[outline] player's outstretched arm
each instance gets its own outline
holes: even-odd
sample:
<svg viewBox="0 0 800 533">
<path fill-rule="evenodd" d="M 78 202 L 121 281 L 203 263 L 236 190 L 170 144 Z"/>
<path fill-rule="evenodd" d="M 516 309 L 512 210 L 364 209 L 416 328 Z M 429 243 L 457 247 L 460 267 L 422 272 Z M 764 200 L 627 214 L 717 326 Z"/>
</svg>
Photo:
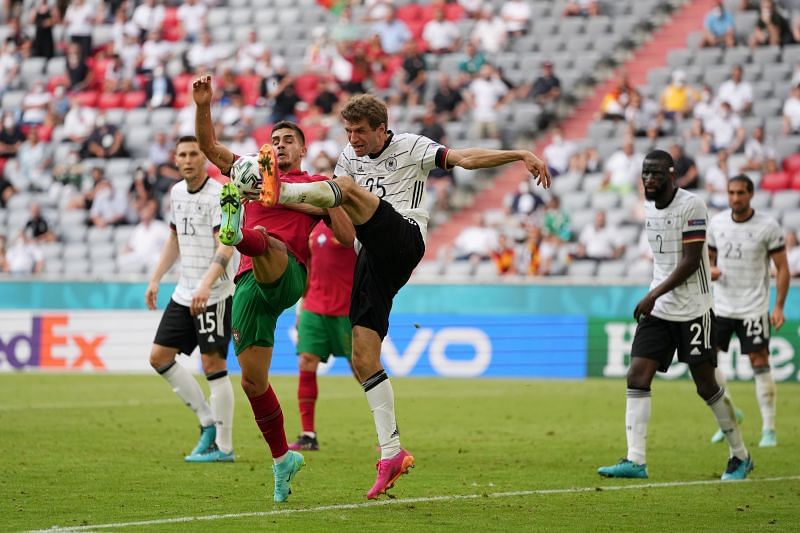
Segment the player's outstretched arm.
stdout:
<svg viewBox="0 0 800 533">
<path fill-rule="evenodd" d="M 170 231 L 169 236 L 162 249 L 158 263 L 151 276 L 145 295 L 145 302 L 149 310 L 155 310 L 157 305 L 157 297 L 159 284 L 164 275 L 173 266 L 179 255 L 179 248 L 176 231 Z"/>
<path fill-rule="evenodd" d="M 650 314 L 658 298 L 682 284 L 699 268 L 702 262 L 705 240 L 683 243 L 683 252 L 682 257 L 675 269 L 672 272 L 662 283 L 650 290 L 647 294 L 636 306 L 634 312 L 634 317 L 637 321 Z"/>
<path fill-rule="evenodd" d="M 776 268 L 776 300 L 770 318 L 771 324 L 776 330 L 780 329 L 785 320 L 783 310 L 790 283 L 790 273 L 785 248 L 770 254 Z"/>
<path fill-rule="evenodd" d="M 446 162 L 448 167 L 457 166 L 467 169 L 474 169 L 491 168 L 518 161 L 523 161 L 527 169 L 536 179 L 537 184 L 549 189 L 551 178 L 544 162 L 531 152 L 526 150 L 497 150 L 478 148 L 468 148 L 464 149 L 452 149 L 447 152 L 447 158 Z"/>
<path fill-rule="evenodd" d="M 211 104 L 213 96 L 213 89 L 211 83 L 211 76 L 205 75 L 194 80 L 192 86 L 192 94 L 196 105 L 195 128 L 198 143 L 202 151 L 212 164 L 216 165 L 224 175 L 229 175 L 236 156 L 226 147 L 217 141 L 211 116 Z"/>
<path fill-rule="evenodd" d="M 207 269 L 205 274 L 194 294 L 190 307 L 190 313 L 195 316 L 205 311 L 207 304 L 213 285 L 223 274 L 229 263 L 234 251 L 234 247 L 221 244 L 218 239 L 218 235 L 214 235 L 218 246 L 211 263 Z"/>
</svg>

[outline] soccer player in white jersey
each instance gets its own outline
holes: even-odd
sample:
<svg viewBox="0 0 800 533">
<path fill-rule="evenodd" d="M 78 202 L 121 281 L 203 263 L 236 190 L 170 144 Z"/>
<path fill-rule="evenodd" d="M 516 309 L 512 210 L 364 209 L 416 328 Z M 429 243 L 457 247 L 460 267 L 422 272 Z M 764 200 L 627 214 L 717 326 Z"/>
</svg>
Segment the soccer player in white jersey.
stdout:
<svg viewBox="0 0 800 533">
<path fill-rule="evenodd" d="M 748 353 L 753 371 L 757 397 L 762 419 L 762 434 L 759 447 L 776 447 L 775 416 L 776 389 L 769 363 L 770 325 L 779 331 L 784 322 L 783 309 L 789 286 L 790 278 L 783 232 L 776 220 L 754 210 L 750 204 L 754 191 L 754 183 L 744 174 L 731 178 L 728 183 L 728 199 L 730 208 L 714 216 L 709 224 L 708 240 L 712 279 L 715 283 L 713 289 L 716 330 L 716 348 L 727 352 L 733 332 L 739 339 L 742 353 Z M 769 267 L 770 258 L 775 263 L 777 287 L 775 303 L 771 315 L 769 311 L 770 280 Z M 724 387 L 726 375 L 717 367 L 717 381 Z M 725 437 L 720 429 L 712 438 L 712 442 L 721 442 Z"/>
<path fill-rule="evenodd" d="M 634 317 L 638 322 L 631 350 L 631 363 L 627 376 L 626 431 L 628 448 L 626 457 L 615 465 L 600 467 L 598 473 L 606 477 L 647 478 L 646 453 L 647 428 L 651 411 L 651 384 L 656 371 L 667 372 L 677 349 L 678 361 L 688 363 L 698 393 L 710 407 L 729 444 L 730 456 L 722 480 L 744 479 L 753 467 L 753 462 L 744 444 L 735 418 L 733 405 L 715 379 L 716 358 L 712 340 L 714 336 L 710 272 L 706 240 L 708 219 L 706 206 L 697 196 L 677 187 L 674 161 L 668 152 L 656 150 L 649 153 L 643 162 L 642 179 L 645 195 L 645 230 L 654 256 L 654 272 L 649 291 L 634 308 Z"/>
<path fill-rule="evenodd" d="M 201 427 L 199 441 L 185 460 L 189 462 L 232 462 L 234 458 L 232 435 L 234 404 L 233 390 L 227 373 L 226 360 L 231 334 L 231 318 L 234 266 L 231 260 L 235 249 L 219 244 L 220 213 L 219 196 L 222 185 L 206 175 L 206 159 L 194 136 L 186 136 L 179 139 L 176 146 L 175 161 L 183 180 L 174 185 L 170 194 L 171 210 L 170 235 L 162 250 L 159 260 L 145 293 L 146 306 L 152 310 L 156 309 L 159 282 L 180 256 L 181 267 L 179 280 L 160 322 L 150 356 L 150 364 L 170 385 L 175 393 L 197 416 Z M 199 384 L 190 371 L 176 361 L 176 355 L 180 352 L 190 355 L 198 345 L 200 349 L 202 367 L 210 388 L 210 397 L 208 402 Z"/>
<path fill-rule="evenodd" d="M 447 169 L 457 166 L 470 169 L 494 167 L 521 160 L 541 185 L 549 188 L 550 176 L 543 162 L 531 152 L 522 150 L 491 150 L 475 148 L 451 150 L 423 136 L 405 133 L 396 134 L 388 129 L 387 105 L 372 95 L 359 95 L 351 98 L 343 108 L 341 115 L 349 143 L 339 157 L 333 180 L 315 183 L 297 184 L 264 179 L 261 200 L 267 204 L 303 202 L 319 207 L 342 206 L 355 226 L 360 249 L 356 265 L 349 316 L 353 328 L 352 365 L 364 388 L 374 418 L 382 456 L 376 465 L 378 477 L 366 496 L 373 500 L 393 486 L 398 477 L 414 465 L 414 457 L 401 447 L 395 416 L 393 390 L 380 361 L 381 343 L 387 333 L 393 297 L 405 285 L 424 253 L 428 217 L 425 184 L 429 171 L 436 167 Z"/>
</svg>

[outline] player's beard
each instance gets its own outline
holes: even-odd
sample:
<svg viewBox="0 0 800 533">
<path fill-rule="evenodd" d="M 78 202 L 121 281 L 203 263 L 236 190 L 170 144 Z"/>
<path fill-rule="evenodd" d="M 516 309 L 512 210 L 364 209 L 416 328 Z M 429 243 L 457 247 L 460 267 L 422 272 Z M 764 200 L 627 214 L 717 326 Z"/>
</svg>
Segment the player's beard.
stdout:
<svg viewBox="0 0 800 533">
<path fill-rule="evenodd" d="M 663 195 L 665 191 L 667 186 L 667 182 L 663 182 L 657 189 L 651 193 L 647 191 L 647 189 L 644 190 L 645 199 L 649 201 L 656 201 Z"/>
</svg>

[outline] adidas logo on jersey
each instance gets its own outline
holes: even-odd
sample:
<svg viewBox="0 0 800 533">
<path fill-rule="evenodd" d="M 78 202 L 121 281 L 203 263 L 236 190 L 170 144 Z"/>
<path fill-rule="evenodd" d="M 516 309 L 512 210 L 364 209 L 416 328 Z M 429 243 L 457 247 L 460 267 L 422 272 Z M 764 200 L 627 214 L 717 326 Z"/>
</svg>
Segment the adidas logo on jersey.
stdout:
<svg viewBox="0 0 800 533">
<path fill-rule="evenodd" d="M 700 350 L 696 347 L 694 347 L 690 353 L 692 355 L 701 355 L 701 354 Z"/>
<path fill-rule="evenodd" d="M 215 337 L 213 335 L 209 335 L 207 342 L 211 343 L 215 342 Z"/>
</svg>

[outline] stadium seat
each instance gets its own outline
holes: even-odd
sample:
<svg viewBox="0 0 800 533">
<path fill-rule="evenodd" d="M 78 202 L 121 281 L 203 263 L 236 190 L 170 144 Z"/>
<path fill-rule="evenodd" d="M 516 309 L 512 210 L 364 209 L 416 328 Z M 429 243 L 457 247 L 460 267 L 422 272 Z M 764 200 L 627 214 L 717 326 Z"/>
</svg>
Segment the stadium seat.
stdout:
<svg viewBox="0 0 800 533">
<path fill-rule="evenodd" d="M 772 191 L 784 190 L 790 187 L 792 179 L 790 173 L 785 171 L 780 171 L 774 173 L 766 174 L 762 177 L 761 188 L 765 190 Z"/>
<path fill-rule="evenodd" d="M 601 278 L 604 280 L 615 279 L 620 279 L 624 278 L 627 267 L 625 260 L 609 260 L 599 262 L 596 273 L 595 272 L 596 277 Z"/>
<path fill-rule="evenodd" d="M 783 224 L 785 228 L 792 229 L 796 231 L 800 230 L 800 210 L 786 211 L 783 216 Z"/>
<path fill-rule="evenodd" d="M 132 109 L 144 106 L 146 99 L 146 95 L 144 91 L 133 91 L 124 93 L 123 104 L 124 109 Z"/>
<path fill-rule="evenodd" d="M 88 257 L 89 249 L 88 245 L 83 242 L 70 242 L 65 245 L 62 254 L 63 259 L 67 262 L 78 260 L 83 260 Z"/>
<path fill-rule="evenodd" d="M 87 231 L 87 241 L 92 243 L 92 247 L 101 246 L 110 242 L 113 236 L 113 227 L 108 226 L 104 227 L 90 227 Z"/>
<path fill-rule="evenodd" d="M 102 261 L 104 259 L 109 259 L 115 257 L 116 248 L 114 244 L 110 241 L 100 243 L 92 242 L 92 244 L 88 249 L 89 256 L 92 262 Z"/>
<path fill-rule="evenodd" d="M 57 258 L 45 258 L 43 268 L 43 274 L 59 275 L 63 273 L 64 263 L 61 259 L 56 257 Z"/>
<path fill-rule="evenodd" d="M 568 267 L 567 272 L 570 277 L 585 278 L 594 277 L 597 267 L 597 262 L 590 260 L 584 261 L 573 261 Z"/>
<path fill-rule="evenodd" d="M 123 93 L 115 93 L 105 92 L 101 93 L 97 102 L 97 107 L 103 110 L 122 107 L 123 99 Z"/>
<path fill-rule="evenodd" d="M 22 106 L 22 101 L 25 95 L 25 91 L 18 91 L 10 90 L 2 93 L 2 109 L 17 112 Z"/>
<path fill-rule="evenodd" d="M 80 225 L 66 225 L 68 226 L 61 225 L 61 234 L 63 241 L 71 245 L 75 243 L 83 243 L 85 239 L 87 232 L 86 226 Z M 65 250 L 65 257 L 67 252 Z"/>
<path fill-rule="evenodd" d="M 55 76 L 65 75 L 67 71 L 66 70 L 66 58 L 63 56 L 56 56 L 49 59 L 46 66 L 46 74 L 49 79 Z"/>
<path fill-rule="evenodd" d="M 86 275 L 89 271 L 89 260 L 71 260 L 64 263 L 63 275 L 67 276 L 80 279 L 86 277 Z"/>
<path fill-rule="evenodd" d="M 786 157 L 783 161 L 782 166 L 784 170 L 790 173 L 794 173 L 800 171 L 800 154 L 796 154 Z"/>
<path fill-rule="evenodd" d="M 128 242 L 135 226 L 125 225 L 113 227 L 113 241 L 118 249 L 124 246 Z"/>
</svg>

